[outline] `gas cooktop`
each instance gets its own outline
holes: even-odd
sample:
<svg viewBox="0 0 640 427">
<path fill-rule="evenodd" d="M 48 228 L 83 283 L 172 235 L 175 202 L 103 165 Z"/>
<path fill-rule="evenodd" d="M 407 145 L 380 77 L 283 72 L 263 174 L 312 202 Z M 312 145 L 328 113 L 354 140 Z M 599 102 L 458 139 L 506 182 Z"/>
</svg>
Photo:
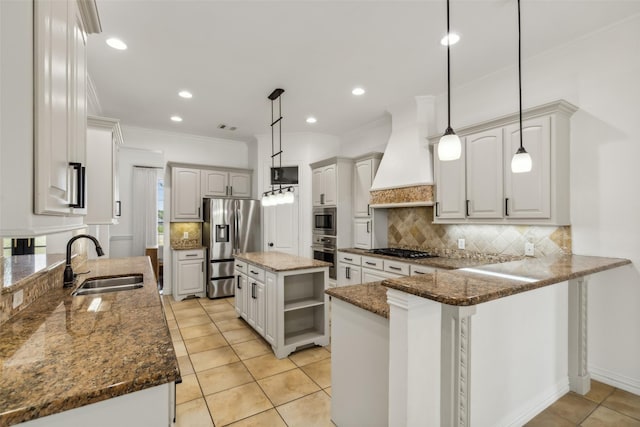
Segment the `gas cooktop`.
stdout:
<svg viewBox="0 0 640 427">
<path fill-rule="evenodd" d="M 439 255 L 432 254 L 425 252 L 413 250 L 394 248 L 382 248 L 378 249 L 372 249 L 367 252 L 374 254 L 392 256 L 402 258 L 412 258 L 412 259 L 437 257 Z"/>
</svg>

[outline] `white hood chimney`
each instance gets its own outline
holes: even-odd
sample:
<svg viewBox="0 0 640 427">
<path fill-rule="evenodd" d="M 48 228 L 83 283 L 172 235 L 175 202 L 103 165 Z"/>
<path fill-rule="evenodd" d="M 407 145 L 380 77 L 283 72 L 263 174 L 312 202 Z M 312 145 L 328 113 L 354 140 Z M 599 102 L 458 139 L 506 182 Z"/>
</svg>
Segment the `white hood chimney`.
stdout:
<svg viewBox="0 0 640 427">
<path fill-rule="evenodd" d="M 435 96 L 416 96 L 415 101 L 388 109 L 392 117 L 392 128 L 390 137 L 371 189 L 371 205 L 375 207 L 415 206 L 425 206 L 433 204 L 433 167 L 432 152 L 426 139 L 430 129 L 435 129 Z"/>
</svg>

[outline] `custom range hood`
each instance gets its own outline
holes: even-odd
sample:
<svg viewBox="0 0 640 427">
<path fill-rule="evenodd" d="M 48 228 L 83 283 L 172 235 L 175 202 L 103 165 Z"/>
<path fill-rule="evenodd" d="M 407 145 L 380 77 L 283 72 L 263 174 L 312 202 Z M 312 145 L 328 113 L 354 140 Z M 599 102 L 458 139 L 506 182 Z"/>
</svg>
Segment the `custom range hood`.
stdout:
<svg viewBox="0 0 640 427">
<path fill-rule="evenodd" d="M 432 150 L 427 141 L 427 135 L 435 129 L 435 96 L 417 96 L 414 101 L 388 109 L 392 117 L 392 128 L 390 137 L 370 192 L 370 206 L 380 208 L 385 208 L 415 206 L 432 206 L 434 201 L 433 184 L 433 157 Z"/>
</svg>

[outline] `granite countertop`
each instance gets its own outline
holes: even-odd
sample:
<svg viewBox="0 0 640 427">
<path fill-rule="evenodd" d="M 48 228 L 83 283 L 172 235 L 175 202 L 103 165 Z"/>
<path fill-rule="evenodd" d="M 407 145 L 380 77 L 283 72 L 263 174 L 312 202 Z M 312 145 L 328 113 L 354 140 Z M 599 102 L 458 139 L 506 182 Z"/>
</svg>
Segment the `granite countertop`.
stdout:
<svg viewBox="0 0 640 427">
<path fill-rule="evenodd" d="M 381 284 L 381 281 L 369 283 L 337 287 L 326 290 L 326 294 L 349 303 L 380 316 L 387 318 L 389 317 L 389 308 L 386 294 L 387 288 Z"/>
<path fill-rule="evenodd" d="M 10 292 L 9 288 L 15 286 L 19 286 L 22 281 L 35 274 L 45 274 L 50 270 L 65 262 L 65 254 L 37 254 L 35 255 L 25 255 L 8 257 L 0 260 L 3 264 L 1 277 L 2 275 L 3 284 L 0 293 Z"/>
<path fill-rule="evenodd" d="M 186 250 L 194 250 L 205 249 L 205 246 L 204 246 L 200 244 L 197 244 L 193 245 L 177 246 L 171 245 L 171 250 L 179 251 Z"/>
<path fill-rule="evenodd" d="M 355 248 L 343 248 L 338 251 L 343 252 L 351 253 L 363 256 L 386 259 L 398 262 L 402 262 L 411 264 L 420 265 L 449 270 L 472 267 L 497 262 L 496 260 L 484 258 L 457 258 L 441 256 L 437 257 L 412 259 L 376 254 L 371 253 L 367 250 Z"/>
<path fill-rule="evenodd" d="M 450 305 L 465 306 L 474 305 L 576 278 L 630 264 L 630 260 L 625 259 L 572 255 L 556 255 L 537 258 L 526 258 L 522 260 L 451 271 L 441 271 L 431 274 L 383 280 L 384 286 Z"/>
<path fill-rule="evenodd" d="M 0 336 L 0 425 L 9 425 L 42 417 L 151 387 L 180 380 L 179 368 L 149 259 L 145 257 L 87 261 L 79 266 L 75 271 L 91 271 L 83 278 L 134 273 L 144 273 L 144 286 L 136 290 L 71 297 L 71 289 L 58 288 L 37 300 L 2 326 Z"/>
<path fill-rule="evenodd" d="M 296 256 L 276 251 L 270 252 L 253 252 L 236 254 L 234 258 L 257 265 L 274 272 L 298 270 L 324 267 L 328 267 L 332 265 L 331 263 L 303 257 Z"/>
</svg>

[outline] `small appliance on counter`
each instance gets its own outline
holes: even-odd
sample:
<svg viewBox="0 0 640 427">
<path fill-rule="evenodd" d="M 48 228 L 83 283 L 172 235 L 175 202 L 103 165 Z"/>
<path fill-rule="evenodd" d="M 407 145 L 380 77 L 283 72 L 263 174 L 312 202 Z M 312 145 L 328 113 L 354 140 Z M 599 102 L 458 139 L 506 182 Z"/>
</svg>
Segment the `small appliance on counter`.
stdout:
<svg viewBox="0 0 640 427">
<path fill-rule="evenodd" d="M 259 200 L 218 198 L 206 198 L 203 202 L 204 206 L 203 213 L 203 243 L 207 248 L 207 296 L 212 299 L 234 295 L 234 254 L 246 252 L 260 251 L 262 246 L 260 224 L 260 204 Z"/>
</svg>

